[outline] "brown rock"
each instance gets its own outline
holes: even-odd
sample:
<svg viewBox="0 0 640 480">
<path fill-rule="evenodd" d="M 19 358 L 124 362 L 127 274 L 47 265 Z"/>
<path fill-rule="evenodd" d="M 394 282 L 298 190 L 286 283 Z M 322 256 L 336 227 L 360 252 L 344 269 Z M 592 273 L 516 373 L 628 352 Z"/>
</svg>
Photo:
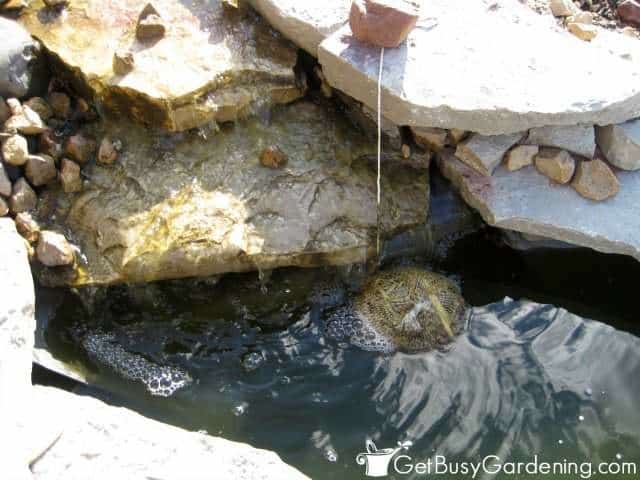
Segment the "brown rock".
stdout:
<svg viewBox="0 0 640 480">
<path fill-rule="evenodd" d="M 7 215 L 9 212 L 9 208 L 5 200 L 1 197 L 0 198 L 0 217 Z"/>
<path fill-rule="evenodd" d="M 65 120 L 69 118 L 71 114 L 71 100 L 69 96 L 64 93 L 53 91 L 48 96 L 48 101 L 53 111 L 54 116 L 60 119 Z"/>
<path fill-rule="evenodd" d="M 10 211 L 15 214 L 35 209 L 38 201 L 37 195 L 28 183 L 25 178 L 19 178 L 13 185 L 12 193 L 9 202 Z"/>
<path fill-rule="evenodd" d="M 119 52 L 117 50 L 114 54 L 112 65 L 113 70 L 116 75 L 126 75 L 134 69 L 135 63 L 133 53 L 129 52 Z"/>
<path fill-rule="evenodd" d="M 260 157 L 260 161 L 262 165 L 266 167 L 275 169 L 283 167 L 288 163 L 288 159 L 285 153 L 277 146 L 270 146 L 265 149 L 262 153 Z"/>
<path fill-rule="evenodd" d="M 539 153 L 539 147 L 536 145 L 519 145 L 510 150 L 505 157 L 506 167 L 509 171 L 515 171 L 533 164 L 534 158 Z"/>
<path fill-rule="evenodd" d="M 453 146 L 455 146 L 466 138 L 469 132 L 465 131 L 466 130 L 454 129 L 450 129 L 449 132 L 448 143 L 449 143 Z"/>
<path fill-rule="evenodd" d="M 65 158 L 63 158 L 61 162 L 60 181 L 63 189 L 65 193 L 74 193 L 82 191 L 82 179 L 80 174 L 81 170 L 79 165 L 72 161 Z"/>
<path fill-rule="evenodd" d="M 409 33 L 415 26 L 419 18 L 420 10 L 420 5 L 417 1 L 405 0 L 354 0 L 351 7 L 349 22 L 354 36 L 360 40 L 378 46 L 390 48 L 396 47 L 404 41 Z"/>
<path fill-rule="evenodd" d="M 50 267 L 71 265 L 74 261 L 74 254 L 71 246 L 64 236 L 58 233 L 50 231 L 41 231 L 36 251 L 39 261 L 44 265 Z"/>
<path fill-rule="evenodd" d="M 616 11 L 621 20 L 626 23 L 640 28 L 640 1 L 636 0 L 625 0 L 618 4 Z"/>
<path fill-rule="evenodd" d="M 586 41 L 590 41 L 596 37 L 598 33 L 598 27 L 593 25 L 589 24 L 574 22 L 569 22 L 567 26 L 568 31 L 574 35 L 582 40 Z"/>
<path fill-rule="evenodd" d="M 446 147 L 448 134 L 447 130 L 439 128 L 429 128 L 411 127 L 416 143 L 424 148 L 435 151 L 440 152 Z"/>
<path fill-rule="evenodd" d="M 0 196 L 9 197 L 11 194 L 12 188 L 12 184 L 10 179 L 4 167 L 4 165 L 0 160 Z"/>
<path fill-rule="evenodd" d="M 29 153 L 27 140 L 22 136 L 15 134 L 4 140 L 2 147 L 2 153 L 5 163 L 15 166 L 21 166 L 25 164 L 28 158 Z"/>
<path fill-rule="evenodd" d="M 43 98 L 39 97 L 34 97 L 26 101 L 24 105 L 28 106 L 32 110 L 37 113 L 42 120 L 46 121 L 53 116 L 53 111 L 49 104 Z"/>
<path fill-rule="evenodd" d="M 25 175 L 31 184 L 36 187 L 48 184 L 57 178 L 57 172 L 55 162 L 52 157 L 45 155 L 30 155 L 28 158 L 25 169 Z"/>
<path fill-rule="evenodd" d="M 49 8 L 63 8 L 68 5 L 68 0 L 44 0 L 45 5 Z"/>
<path fill-rule="evenodd" d="M 93 139 L 88 138 L 81 134 L 77 134 L 70 137 L 65 141 L 64 148 L 64 153 L 70 158 L 81 164 L 87 163 L 96 150 L 96 143 Z"/>
<path fill-rule="evenodd" d="M 571 180 L 575 171 L 575 160 L 568 151 L 553 148 L 541 148 L 535 159 L 535 165 L 538 171 L 558 183 L 565 184 Z"/>
<path fill-rule="evenodd" d="M 164 37 L 166 30 L 164 23 L 158 12 L 152 4 L 148 3 L 144 8 L 139 16 L 136 31 L 136 37 L 140 42 L 156 41 Z"/>
<path fill-rule="evenodd" d="M 15 218 L 15 222 L 17 231 L 31 244 L 35 244 L 38 240 L 40 233 L 40 227 L 31 214 L 27 212 L 23 212 L 17 214 Z"/>
<path fill-rule="evenodd" d="M 588 199 L 597 201 L 601 201 L 614 196 L 619 192 L 620 187 L 618 179 L 609 166 L 603 161 L 599 159 L 595 159 L 588 161 L 584 161 L 578 162 L 575 177 L 571 185 L 580 195 Z"/>
<path fill-rule="evenodd" d="M 0 125 L 3 125 L 8 118 L 10 117 L 11 113 L 8 106 L 5 101 L 1 96 L 0 99 Z"/>
<path fill-rule="evenodd" d="M 12 115 L 5 123 L 5 129 L 9 131 L 14 131 L 27 135 L 36 135 L 41 133 L 47 129 L 47 127 L 37 113 L 26 105 L 22 105 L 22 113 L 16 115 Z"/>
<path fill-rule="evenodd" d="M 97 160 L 100 164 L 106 165 L 110 165 L 114 163 L 117 159 L 118 153 L 114 144 L 107 136 L 101 142 L 99 149 Z"/>
<path fill-rule="evenodd" d="M 62 154 L 62 145 L 56 140 L 54 135 L 51 130 L 47 130 L 41 134 L 38 139 L 39 142 L 38 147 L 40 153 L 47 155 L 55 159 L 59 159 Z"/>
</svg>

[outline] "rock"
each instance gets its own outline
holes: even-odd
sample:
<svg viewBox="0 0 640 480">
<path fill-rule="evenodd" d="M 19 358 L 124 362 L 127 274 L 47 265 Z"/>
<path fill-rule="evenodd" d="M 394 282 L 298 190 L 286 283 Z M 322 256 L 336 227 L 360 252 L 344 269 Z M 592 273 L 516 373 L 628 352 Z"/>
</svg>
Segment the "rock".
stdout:
<svg viewBox="0 0 640 480">
<path fill-rule="evenodd" d="M 416 143 L 426 149 L 438 152 L 443 150 L 447 145 L 448 134 L 447 130 L 438 128 L 423 128 L 415 127 L 411 129 Z"/>
<path fill-rule="evenodd" d="M 184 131 L 215 121 L 221 122 L 232 121 L 253 114 L 255 107 L 266 108 L 274 104 L 288 103 L 301 97 L 304 93 L 297 85 L 293 69 L 297 60 L 297 51 L 289 42 L 277 36 L 265 22 L 255 14 L 229 11 L 218 2 L 199 2 L 187 5 L 169 0 L 153 1 L 168 28 L 162 40 L 135 47 L 135 68 L 125 76 L 114 74 L 112 62 L 115 53 L 131 47 L 131 29 L 147 2 L 143 0 L 125 0 L 105 5 L 103 0 L 90 0 L 80 3 L 71 2 L 64 14 L 43 22 L 38 8 L 31 5 L 18 20 L 59 60 L 60 68 L 73 80 L 73 84 L 100 110 L 117 118 L 127 116 L 140 123 L 171 131 Z M 83 38 L 91 41 L 80 41 L 76 34 L 83 31 Z"/>
<path fill-rule="evenodd" d="M 0 218 L 0 276 L 0 285 L 2 292 L 2 302 L 0 302 L 0 403 L 5 410 L 4 414 L 20 411 L 15 409 L 17 405 L 29 398 L 31 383 L 32 351 L 34 343 L 35 319 L 35 298 L 31 270 L 28 262 L 25 242 L 16 231 L 14 221 L 8 218 Z M 3 430 L 7 426 L 3 417 Z M 10 460 L 11 455 L 7 455 L 5 462 Z M 10 416 L 4 417 L 9 420 Z"/>
<path fill-rule="evenodd" d="M 467 137 L 469 133 L 467 131 L 454 128 L 453 128 L 449 130 L 449 134 L 448 138 L 451 145 L 455 146 Z"/>
<path fill-rule="evenodd" d="M 514 134 L 493 136 L 486 136 L 475 134 L 457 146 L 455 156 L 482 174 L 488 176 L 492 175 L 494 170 L 500 163 L 507 151 L 522 139 L 523 133 Z"/>
<path fill-rule="evenodd" d="M 62 146 L 56 139 L 53 132 L 51 130 L 47 130 L 41 134 L 38 138 L 38 144 L 39 152 L 46 155 L 50 156 L 57 160 L 61 157 L 62 153 Z"/>
<path fill-rule="evenodd" d="M 142 42 L 151 42 L 156 41 L 164 37 L 166 30 L 165 24 L 157 11 L 152 4 L 148 3 L 140 14 L 136 28 L 136 38 Z"/>
<path fill-rule="evenodd" d="M 623 22 L 640 27 L 640 3 L 636 0 L 624 0 L 619 3 L 616 9 L 617 14 Z"/>
<path fill-rule="evenodd" d="M 66 94 L 62 92 L 58 92 L 54 91 L 54 92 L 49 93 L 48 97 L 49 103 L 51 107 L 56 118 L 63 120 L 68 119 L 71 115 L 71 101 L 70 97 Z"/>
<path fill-rule="evenodd" d="M 640 217 L 634 213 L 637 209 L 637 200 L 640 190 L 640 174 L 623 172 L 619 174 L 620 193 L 606 202 L 594 202 L 584 198 L 571 188 L 550 188 L 548 179 L 532 169 L 522 169 L 512 173 L 504 169 L 498 169 L 492 177 L 484 177 L 447 153 L 438 163 L 442 172 L 458 189 L 467 203 L 480 212 L 485 221 L 495 227 L 541 236 L 597 250 L 601 252 L 629 255 L 640 261 Z"/>
<path fill-rule="evenodd" d="M 37 113 L 41 120 L 46 121 L 53 116 L 53 111 L 49 104 L 41 97 L 33 97 L 24 103 L 27 106 L 36 113 Z"/>
<path fill-rule="evenodd" d="M 590 159 L 594 156 L 596 147 L 594 126 L 590 125 L 578 125 L 574 126 L 562 126 L 534 128 L 530 130 L 526 143 L 535 145 L 559 148 Z"/>
<path fill-rule="evenodd" d="M 377 122 L 377 113 L 371 109 L 354 100 L 341 92 L 336 91 L 337 96 L 344 107 L 344 112 L 351 122 L 368 135 L 372 142 L 377 142 L 378 125 Z M 402 142 L 402 137 L 399 129 L 397 125 L 382 116 L 381 120 L 382 139 L 383 149 L 390 149 L 397 150 L 401 148 Z"/>
<path fill-rule="evenodd" d="M 608 165 L 600 159 L 592 159 L 594 160 L 578 162 L 575 177 L 571 185 L 580 195 L 591 200 L 600 201 L 610 198 L 618 194 L 620 189 L 619 181 Z"/>
<path fill-rule="evenodd" d="M 186 472 L 201 472 L 190 475 L 194 480 L 200 478 L 246 480 L 309 480 L 306 476 L 286 464 L 273 452 L 254 448 L 249 445 L 178 428 L 143 416 L 131 410 L 111 405 L 86 395 L 77 395 L 51 387 L 35 386 L 30 396 L 34 398 L 33 410 L 55 411 L 63 430 L 34 460 L 31 465 L 32 479 L 39 480 L 59 478 L 78 479 L 91 477 L 101 479 L 111 476 L 119 479 L 152 478 L 167 480 L 183 480 Z M 37 429 L 29 436 L 37 436 Z"/>
<path fill-rule="evenodd" d="M 3 0 L 0 4 L 0 11 L 4 12 L 8 12 L 14 14 L 27 6 L 27 0 Z"/>
<path fill-rule="evenodd" d="M 549 178 L 558 183 L 563 184 L 570 182 L 573 177 L 575 170 L 575 160 L 568 151 L 553 148 L 542 148 L 535 158 L 535 166 L 538 171 Z"/>
<path fill-rule="evenodd" d="M 113 70 L 116 75 L 125 75 L 132 71 L 135 65 L 134 55 L 130 51 L 122 52 L 117 51 L 114 53 L 112 66 Z"/>
<path fill-rule="evenodd" d="M 25 175 L 31 184 L 37 187 L 45 185 L 51 182 L 57 178 L 57 171 L 55 162 L 52 157 L 43 154 L 41 155 L 29 155 L 25 169 Z"/>
<path fill-rule="evenodd" d="M 16 229 L 21 236 L 31 244 L 35 244 L 38 240 L 40 235 L 40 226 L 32 216 L 29 212 L 23 212 L 17 214 L 15 218 Z"/>
<path fill-rule="evenodd" d="M 598 127 L 596 130 L 598 144 L 607 160 L 613 165 L 624 170 L 636 170 L 640 169 L 640 119 L 617 125 L 612 125 L 604 127 Z"/>
<path fill-rule="evenodd" d="M 59 8 L 63 8 L 68 5 L 69 1 L 70 0 L 43 0 L 46 6 L 50 8 L 58 9 Z"/>
<path fill-rule="evenodd" d="M 429 0 L 427 19 L 410 33 L 407 41 L 398 48 L 385 51 L 382 84 L 384 117 L 399 125 L 462 129 L 488 135 L 512 133 L 548 125 L 607 124 L 620 123 L 640 116 L 640 62 L 631 62 L 614 55 L 604 48 L 577 41 L 565 32 L 553 27 L 547 19 L 517 1 L 502 1 L 499 8 L 489 8 L 491 1 L 445 0 Z M 333 88 L 343 91 L 371 108 L 376 108 L 380 52 L 378 48 L 353 41 L 348 27 L 342 27 L 319 46 L 319 60 L 326 78 Z M 611 88 L 611 78 L 616 78 L 616 88 Z M 527 52 L 514 56 L 513 52 Z"/>
<path fill-rule="evenodd" d="M 13 185 L 12 195 L 9 200 L 9 205 L 11 213 L 16 214 L 27 211 L 33 210 L 37 207 L 38 199 L 36 194 L 28 183 L 24 178 L 19 178 Z"/>
<path fill-rule="evenodd" d="M 571 16 L 576 14 L 580 11 L 578 7 L 574 4 L 572 0 L 549 0 L 549 6 L 553 15 L 557 17 L 566 17 Z"/>
<path fill-rule="evenodd" d="M 56 232 L 44 230 L 40 232 L 38 243 L 36 251 L 38 259 L 42 264 L 49 267 L 64 266 L 71 265 L 74 261 L 74 254 L 71 246 L 64 236 Z"/>
<path fill-rule="evenodd" d="M 397 125 L 383 116 L 381 118 L 381 128 L 383 136 L 383 140 L 392 148 L 397 149 L 401 148 L 402 139 L 399 128 Z M 360 104 L 360 102 L 356 102 L 367 120 L 371 129 L 372 127 L 377 139 L 378 119 L 377 112 L 364 105 Z M 364 128 L 368 128 L 366 119 L 361 125 Z"/>
<path fill-rule="evenodd" d="M 43 71 L 46 67 L 44 56 L 40 55 L 40 49 L 38 45 L 24 29 L 15 22 L 4 18 L 0 18 L 0 36 L 3 40 L 0 45 L 0 97 L 15 97 L 20 98 L 25 96 L 29 93 L 37 90 L 46 83 L 47 79 Z"/>
<path fill-rule="evenodd" d="M 270 146 L 263 150 L 260 156 L 260 163 L 265 167 L 274 169 L 281 168 L 287 165 L 288 161 L 287 155 L 277 146 Z"/>
<path fill-rule="evenodd" d="M 590 41 L 594 39 L 597 35 L 599 31 L 598 27 L 589 24 L 576 22 L 568 22 L 567 27 L 568 31 L 580 39 L 586 41 Z"/>
<path fill-rule="evenodd" d="M 112 165 L 117 160 L 118 154 L 113 142 L 109 138 L 105 137 L 101 141 L 98 153 L 97 161 L 104 165 Z"/>
<path fill-rule="evenodd" d="M 57 197 L 52 190 L 50 200 L 69 203 L 65 215 L 56 216 L 55 230 L 70 232 L 86 260 L 77 279 L 58 280 L 73 284 L 98 284 L 204 276 L 228 272 L 295 266 L 341 265 L 360 261 L 375 251 L 376 209 L 376 143 L 357 130 L 341 115 L 308 102 L 297 102 L 274 111 L 268 125 L 256 118 L 222 130 L 206 140 L 194 135 L 164 136 L 122 121 L 89 125 L 93 136 L 119 139 L 128 147 L 120 154 L 116 168 L 93 164 L 87 165 L 87 173 L 92 179 L 92 187 L 73 197 Z M 382 182 L 382 226 L 385 238 L 424 225 L 428 207 L 428 172 L 408 167 L 404 159 L 387 154 Z M 278 145 L 288 156 L 287 168 L 275 172 L 262 166 L 259 161 L 260 153 L 270 145 Z"/>
<path fill-rule="evenodd" d="M 404 41 L 411 30 L 416 26 L 420 13 L 420 5 L 417 1 L 405 0 L 354 0 L 350 11 L 349 22 L 352 33 L 359 40 L 380 47 L 394 48 L 398 46 Z"/>
<path fill-rule="evenodd" d="M 315 57 L 318 57 L 318 47 L 322 41 L 345 24 L 348 18 L 352 0 L 327 0 L 320 2 L 301 2 L 297 0 L 249 0 L 250 4 L 272 25 L 292 41 Z"/>
<path fill-rule="evenodd" d="M 64 193 L 74 193 L 82 191 L 82 179 L 80 174 L 81 170 L 79 165 L 72 161 L 65 158 L 61 159 L 60 180 Z"/>
<path fill-rule="evenodd" d="M 21 166 L 25 164 L 28 158 L 29 153 L 27 140 L 23 137 L 16 134 L 4 140 L 2 144 L 2 154 L 5 162 L 10 165 Z"/>
<path fill-rule="evenodd" d="M 92 139 L 81 134 L 77 134 L 67 138 L 64 144 L 64 154 L 81 165 L 89 161 L 95 152 L 97 147 L 96 142 Z"/>
<path fill-rule="evenodd" d="M 594 16 L 592 12 L 585 11 L 581 11 L 567 18 L 567 24 L 574 23 L 589 24 L 593 24 Z"/>
<path fill-rule="evenodd" d="M 25 104 L 22 107 L 22 113 L 10 117 L 5 123 L 5 129 L 9 131 L 16 131 L 25 135 L 37 135 L 47 130 L 47 127 L 42 120 L 39 115 Z"/>
<path fill-rule="evenodd" d="M 0 96 L 0 125 L 3 125 L 8 118 L 9 118 L 11 114 L 9 108 L 6 103 L 4 99 Z"/>
<path fill-rule="evenodd" d="M 0 161 L 0 196 L 9 197 L 11 194 L 12 188 L 12 184 L 10 179 L 5 169 L 4 165 L 2 161 Z"/>
<path fill-rule="evenodd" d="M 536 145 L 519 145 L 510 150 L 505 157 L 506 168 L 510 171 L 515 171 L 533 164 L 534 158 L 539 153 L 539 147 Z"/>
<path fill-rule="evenodd" d="M 8 214 L 9 212 L 9 208 L 4 198 L 0 197 L 0 217 L 2 217 Z"/>
<path fill-rule="evenodd" d="M 23 112 L 22 106 L 19 100 L 15 98 L 9 98 L 5 101 L 8 107 L 10 112 L 10 116 L 14 116 L 21 115 Z"/>
</svg>

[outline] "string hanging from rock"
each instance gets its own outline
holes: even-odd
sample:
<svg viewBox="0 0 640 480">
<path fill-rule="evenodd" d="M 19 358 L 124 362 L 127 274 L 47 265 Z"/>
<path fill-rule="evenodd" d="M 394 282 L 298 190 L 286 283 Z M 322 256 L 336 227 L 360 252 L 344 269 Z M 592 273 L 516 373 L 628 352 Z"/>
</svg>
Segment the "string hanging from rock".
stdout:
<svg viewBox="0 0 640 480">
<path fill-rule="evenodd" d="M 382 140 L 382 132 L 381 123 L 382 117 L 381 113 L 382 107 L 381 89 L 384 57 L 384 47 L 381 47 L 380 52 L 380 57 L 377 90 L 377 185 L 377 197 L 376 214 L 377 218 L 376 251 L 376 260 L 379 266 L 380 260 L 381 227 L 381 162 Z"/>
</svg>

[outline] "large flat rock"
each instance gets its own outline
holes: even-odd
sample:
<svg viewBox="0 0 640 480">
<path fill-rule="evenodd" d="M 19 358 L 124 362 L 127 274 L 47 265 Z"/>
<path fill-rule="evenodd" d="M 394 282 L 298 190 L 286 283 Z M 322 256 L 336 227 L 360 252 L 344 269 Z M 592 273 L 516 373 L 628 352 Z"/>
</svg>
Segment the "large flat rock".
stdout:
<svg viewBox="0 0 640 480">
<path fill-rule="evenodd" d="M 640 173 L 616 171 L 620 184 L 620 191 L 617 196 L 602 202 L 593 202 L 582 197 L 570 187 L 553 184 L 531 166 L 510 173 L 504 166 L 497 169 L 492 177 L 485 177 L 477 173 L 450 154 L 444 154 L 438 161 L 439 169 L 459 190 L 466 202 L 480 212 L 486 222 L 497 227 L 554 239 L 604 252 L 630 255 L 640 261 Z"/>
<path fill-rule="evenodd" d="M 248 445 L 185 430 L 155 421 L 127 409 L 110 406 L 94 398 L 76 395 L 49 387 L 33 387 L 34 407 L 45 410 L 60 420 L 62 428 L 60 434 L 40 456 L 33 459 L 30 468 L 34 479 L 62 479 L 77 480 L 89 478 L 104 479 L 156 479 L 177 480 L 187 478 L 194 480 L 230 479 L 247 480 L 279 480 L 283 479 L 304 480 L 306 476 L 286 464 L 273 452 L 257 449 Z M 39 434 L 37 428 L 32 434 Z"/>
<path fill-rule="evenodd" d="M 230 124 L 206 139 L 193 134 L 153 135 L 147 130 L 120 123 L 96 127 L 96 137 L 106 134 L 123 142 L 123 153 L 113 167 L 93 165 L 84 172 L 92 180 L 83 193 L 74 196 L 52 191 L 41 203 L 40 220 L 47 224 L 55 210 L 56 223 L 51 228 L 69 232 L 80 247 L 85 261 L 75 278 L 67 280 L 71 284 L 107 283 L 189 277 L 290 266 L 314 266 L 360 262 L 375 252 L 376 205 L 375 143 L 360 133 L 340 115 L 308 101 L 277 108 L 268 122 L 255 117 L 236 125 Z M 424 170 L 415 170 L 388 153 L 383 170 L 382 230 L 389 235 L 424 224 L 428 209 L 428 173 Z M 279 169 L 264 168 L 259 161 L 261 152 L 271 145 L 277 146 L 289 157 L 288 165 Z"/>
<path fill-rule="evenodd" d="M 347 22 L 352 1 L 344 0 L 302 1 L 298 0 L 249 0 L 250 4 L 277 29 L 296 44 L 314 56 L 317 56 L 317 48 L 322 41 L 341 27 Z"/>
<path fill-rule="evenodd" d="M 640 116 L 640 64 L 578 39 L 554 26 L 543 16 L 537 14 L 517 0 L 432 0 L 425 3 L 424 12 L 418 25 L 399 48 L 385 50 L 383 78 L 383 112 L 385 117 L 399 125 L 464 129 L 488 135 L 512 133 L 546 125 L 605 124 L 619 123 Z M 319 47 L 319 60 L 329 83 L 373 108 L 377 105 L 377 86 L 380 50 L 356 41 L 347 25 L 325 40 Z"/>
<path fill-rule="evenodd" d="M 189 129 L 213 120 L 228 121 L 250 114 L 256 107 L 288 102 L 303 95 L 296 85 L 293 69 L 296 61 L 296 48 L 276 32 L 254 12 L 225 8 L 220 0 L 210 0 L 203 2 L 176 2 L 172 0 L 157 0 L 152 2 L 164 20 L 167 30 L 165 37 L 155 43 L 142 43 L 135 38 L 136 21 L 148 0 L 124 0 L 116 2 L 97 0 L 73 1 L 59 16 L 44 8 L 41 0 L 33 0 L 19 21 L 53 54 L 58 71 L 67 76 L 77 89 L 94 98 L 105 109 L 117 115 L 126 114 L 138 121 L 172 131 Z M 115 74 L 112 67 L 112 59 L 115 51 L 134 53 L 135 69 L 124 76 Z"/>
</svg>

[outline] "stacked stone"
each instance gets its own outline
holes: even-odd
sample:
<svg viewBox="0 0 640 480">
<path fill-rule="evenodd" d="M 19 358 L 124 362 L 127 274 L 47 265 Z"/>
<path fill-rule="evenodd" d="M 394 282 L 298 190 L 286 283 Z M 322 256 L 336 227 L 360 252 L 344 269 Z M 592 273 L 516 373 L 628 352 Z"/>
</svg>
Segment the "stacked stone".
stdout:
<svg viewBox="0 0 640 480">
<path fill-rule="evenodd" d="M 65 125 L 90 118 L 94 115 L 88 104 L 82 99 L 72 100 L 67 94 L 53 90 L 45 97 L 33 97 L 23 102 L 16 98 L 0 99 L 0 203 L 0 216 L 10 215 L 15 219 L 17 228 L 31 246 L 36 247 L 37 257 L 47 267 L 73 264 L 74 255 L 70 245 L 63 236 L 53 232 L 42 231 L 30 212 L 35 211 L 38 205 L 38 192 L 57 183 L 66 193 L 74 194 L 83 190 L 81 167 L 97 155 L 97 160 L 104 164 L 113 164 L 117 158 L 119 144 L 104 138 L 99 149 L 96 142 L 91 138 L 80 133 L 66 137 L 59 135 Z"/>
<path fill-rule="evenodd" d="M 556 184 L 569 185 L 585 198 L 600 202 L 618 194 L 620 186 L 615 172 L 640 170 L 640 118 L 622 124 L 599 127 L 588 125 L 541 127 L 515 134 L 486 136 L 472 133 L 463 141 L 455 141 L 454 137 L 458 137 L 458 131 L 433 128 L 412 128 L 417 143 L 436 151 L 442 151 L 449 147 L 455 147 L 455 156 L 483 175 L 490 176 L 503 161 L 507 170 L 514 171 L 532 165 L 542 174 L 548 177 Z"/>
</svg>

